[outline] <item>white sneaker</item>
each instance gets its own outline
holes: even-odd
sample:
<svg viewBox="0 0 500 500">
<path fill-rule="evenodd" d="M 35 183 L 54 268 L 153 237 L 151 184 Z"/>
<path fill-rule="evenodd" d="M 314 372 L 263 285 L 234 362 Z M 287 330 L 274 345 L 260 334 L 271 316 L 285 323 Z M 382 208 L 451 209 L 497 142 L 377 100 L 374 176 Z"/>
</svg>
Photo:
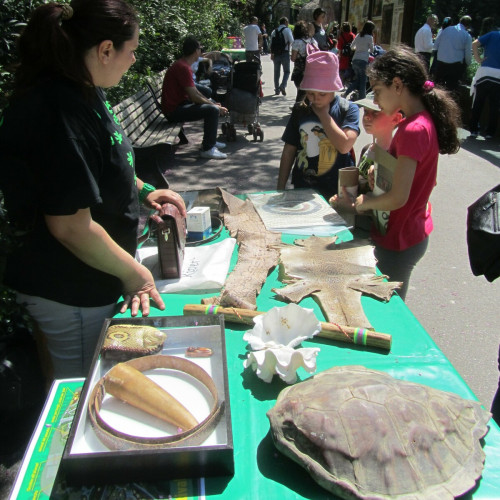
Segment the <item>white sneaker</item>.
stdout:
<svg viewBox="0 0 500 500">
<path fill-rule="evenodd" d="M 227 155 L 221 152 L 215 146 L 210 149 L 205 151 L 201 151 L 199 155 L 203 158 L 214 159 L 226 159 Z"/>
<path fill-rule="evenodd" d="M 221 142 L 216 142 L 215 145 L 215 147 L 219 149 L 223 149 L 226 148 L 226 144 Z"/>
</svg>

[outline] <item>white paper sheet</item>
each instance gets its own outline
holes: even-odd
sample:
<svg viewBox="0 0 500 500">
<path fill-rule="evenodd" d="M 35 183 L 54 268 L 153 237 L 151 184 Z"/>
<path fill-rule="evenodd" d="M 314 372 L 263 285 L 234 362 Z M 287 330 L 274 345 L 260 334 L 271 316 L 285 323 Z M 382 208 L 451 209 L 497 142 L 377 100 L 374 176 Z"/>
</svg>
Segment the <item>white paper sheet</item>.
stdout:
<svg viewBox="0 0 500 500">
<path fill-rule="evenodd" d="M 224 284 L 229 268 L 231 258 L 236 242 L 235 238 L 227 238 L 220 242 L 209 245 L 203 245 L 185 248 L 181 279 L 161 280 L 160 270 L 156 246 L 143 246 L 137 252 L 137 260 L 147 267 L 152 272 L 158 290 L 162 293 L 173 293 L 200 290 L 220 290 Z"/>
<path fill-rule="evenodd" d="M 299 189 L 297 190 L 287 190 L 282 192 L 249 194 L 248 196 L 266 227 L 268 231 L 307 235 L 314 234 L 319 235 L 334 234 L 348 228 L 345 221 L 318 193 L 310 189 Z"/>
</svg>

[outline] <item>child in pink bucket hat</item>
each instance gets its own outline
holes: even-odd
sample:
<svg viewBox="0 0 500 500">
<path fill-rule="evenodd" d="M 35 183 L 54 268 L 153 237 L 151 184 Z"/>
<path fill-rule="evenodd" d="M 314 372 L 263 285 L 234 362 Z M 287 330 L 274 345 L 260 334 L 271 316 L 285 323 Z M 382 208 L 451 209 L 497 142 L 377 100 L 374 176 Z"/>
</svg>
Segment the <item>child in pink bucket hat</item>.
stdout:
<svg viewBox="0 0 500 500">
<path fill-rule="evenodd" d="M 334 92 L 344 89 L 339 74 L 339 61 L 337 56 L 333 52 L 319 51 L 309 53 L 306 59 L 306 65 L 303 79 L 300 85 L 300 90 L 308 90 L 324 92 Z"/>
<path fill-rule="evenodd" d="M 303 80 L 300 85 L 300 89 L 305 91 L 305 99 L 295 105 L 282 137 L 285 142 L 281 158 L 277 186 L 278 191 L 285 189 L 291 170 L 292 172 L 292 183 L 295 188 L 313 188 L 328 200 L 338 191 L 338 169 L 356 164 L 352 152 L 353 145 L 360 132 L 359 123 L 359 109 L 357 105 L 339 96 L 335 92 L 343 88 L 339 75 L 339 61 L 337 56 L 331 52 L 319 51 L 308 54 Z"/>
</svg>

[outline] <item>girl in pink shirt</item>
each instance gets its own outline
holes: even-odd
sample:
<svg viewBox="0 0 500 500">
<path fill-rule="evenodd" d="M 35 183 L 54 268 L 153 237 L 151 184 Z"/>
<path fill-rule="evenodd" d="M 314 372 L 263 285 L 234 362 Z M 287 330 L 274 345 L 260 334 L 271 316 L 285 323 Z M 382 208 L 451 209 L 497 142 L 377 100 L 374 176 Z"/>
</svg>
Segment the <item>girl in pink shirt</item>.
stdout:
<svg viewBox="0 0 500 500">
<path fill-rule="evenodd" d="M 433 228 L 428 202 L 432 190 L 436 183 L 438 158 L 439 153 L 448 154 L 456 153 L 460 146 L 457 134 L 460 114 L 459 108 L 447 92 L 435 87 L 433 82 L 428 80 L 427 70 L 417 55 L 408 47 L 400 47 L 389 51 L 376 59 L 367 71 L 374 94 L 374 102 L 389 116 L 400 109 L 406 118 L 400 123 L 388 152 L 398 160 L 390 183 L 385 185 L 384 193 L 377 195 L 371 193 L 359 195 L 354 204 L 358 212 L 383 212 L 387 225 L 372 230 L 372 238 L 376 245 L 375 252 L 379 269 L 394 281 L 403 281 L 403 287 L 399 293 L 405 299 L 411 273 L 427 249 L 429 235 Z"/>
</svg>

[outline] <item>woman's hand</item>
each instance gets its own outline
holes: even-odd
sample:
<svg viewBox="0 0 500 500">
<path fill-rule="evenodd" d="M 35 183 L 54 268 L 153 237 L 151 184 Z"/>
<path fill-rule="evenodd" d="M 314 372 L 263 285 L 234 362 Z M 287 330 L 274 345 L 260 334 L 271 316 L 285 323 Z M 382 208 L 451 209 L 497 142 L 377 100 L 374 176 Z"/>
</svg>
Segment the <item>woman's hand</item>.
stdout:
<svg viewBox="0 0 500 500">
<path fill-rule="evenodd" d="M 142 312 L 142 316 L 148 316 L 150 312 L 150 299 L 154 300 L 160 310 L 165 310 L 165 305 L 155 285 L 154 279 L 150 271 L 146 267 L 139 265 L 130 276 L 124 284 L 124 301 L 120 309 L 121 314 L 125 312 L 130 307 L 132 317 L 136 317 L 140 309 Z"/>
<path fill-rule="evenodd" d="M 182 217 L 186 217 L 187 215 L 186 209 L 184 201 L 180 195 L 174 191 L 167 189 L 158 189 L 148 194 L 144 201 L 145 205 L 156 210 L 160 210 L 162 205 L 166 203 L 171 203 L 175 205 L 178 209 Z"/>
</svg>

